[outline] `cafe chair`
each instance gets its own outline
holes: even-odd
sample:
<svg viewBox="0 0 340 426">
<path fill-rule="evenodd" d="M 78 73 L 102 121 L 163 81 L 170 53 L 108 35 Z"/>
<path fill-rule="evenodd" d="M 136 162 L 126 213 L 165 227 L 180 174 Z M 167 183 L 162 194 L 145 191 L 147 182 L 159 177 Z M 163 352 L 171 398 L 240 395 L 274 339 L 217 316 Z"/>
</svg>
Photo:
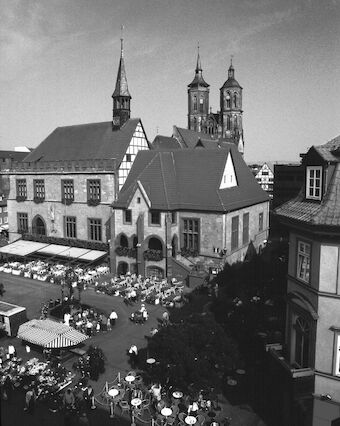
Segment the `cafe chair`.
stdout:
<svg viewBox="0 0 340 426">
<path fill-rule="evenodd" d="M 181 412 L 183 413 L 179 413 L 178 415 L 178 419 L 185 424 L 185 419 L 187 415 L 188 414 Z"/>
<path fill-rule="evenodd" d="M 197 417 L 197 425 L 199 426 L 203 426 L 205 423 L 205 417 L 201 414 L 200 413 Z"/>
<path fill-rule="evenodd" d="M 130 412 L 130 406 L 128 402 L 124 400 L 122 400 L 118 403 L 120 407 L 123 415 L 124 411 L 125 412 L 129 414 Z"/>
<path fill-rule="evenodd" d="M 143 415 L 147 410 L 151 415 L 150 404 L 150 400 L 146 399 L 144 399 L 143 401 L 142 399 L 142 404 L 141 404 L 143 412 Z"/>
<path fill-rule="evenodd" d="M 170 426 L 175 424 L 175 422 L 176 418 L 171 416 L 170 416 L 166 418 L 166 422 L 165 424 Z"/>
<path fill-rule="evenodd" d="M 176 405 L 175 405 L 171 407 L 172 411 L 172 416 L 176 416 L 175 417 L 178 415 L 179 411 L 179 407 Z"/>
</svg>

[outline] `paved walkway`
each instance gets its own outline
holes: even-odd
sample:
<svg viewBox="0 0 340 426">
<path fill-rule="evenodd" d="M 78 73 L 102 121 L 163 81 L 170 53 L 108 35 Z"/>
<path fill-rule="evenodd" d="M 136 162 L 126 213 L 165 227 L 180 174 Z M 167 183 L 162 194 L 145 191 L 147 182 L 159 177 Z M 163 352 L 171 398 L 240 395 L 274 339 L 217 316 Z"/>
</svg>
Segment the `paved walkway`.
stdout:
<svg viewBox="0 0 340 426">
<path fill-rule="evenodd" d="M 87 340 L 84 349 L 91 345 L 100 347 L 106 356 L 105 373 L 100 375 L 97 382 L 91 381 L 96 395 L 103 389 L 106 380 L 110 382 L 114 380 L 119 371 L 122 375 L 131 369 L 126 352 L 133 342 L 139 348 L 147 347 L 145 336 L 150 336 L 150 330 L 158 325 L 158 321 L 165 309 L 158 305 L 146 305 L 149 313 L 149 318 L 147 322 L 141 325 L 132 323 L 129 319 L 131 313 L 140 307 L 139 302 L 133 306 L 126 306 L 122 298 L 95 293 L 93 289 L 89 289 L 82 293 L 82 302 L 101 310 L 108 314 L 114 309 L 118 315 L 117 323 L 111 332 L 100 333 Z M 39 318 L 41 305 L 51 298 L 56 299 L 61 297 L 60 287 L 54 284 L 10 275 L 0 272 L 0 282 L 4 282 L 5 292 L 1 300 L 27 307 L 27 313 L 28 319 Z M 234 407 L 224 398 L 220 398 L 220 404 L 224 416 L 229 416 L 233 419 L 231 426 L 264 426 L 263 422 L 249 409 Z M 6 346 L 10 341 L 17 347 L 18 355 L 25 360 L 39 355 L 33 351 L 27 354 L 19 339 L 6 337 L 0 340 L 0 346 Z M 67 369 L 72 370 L 72 365 L 77 358 L 73 357 L 63 364 Z M 111 424 L 123 424 L 118 422 L 111 419 Z M 56 420 L 56 424 L 62 424 Z M 13 422 L 13 426 L 18 423 Z"/>
</svg>

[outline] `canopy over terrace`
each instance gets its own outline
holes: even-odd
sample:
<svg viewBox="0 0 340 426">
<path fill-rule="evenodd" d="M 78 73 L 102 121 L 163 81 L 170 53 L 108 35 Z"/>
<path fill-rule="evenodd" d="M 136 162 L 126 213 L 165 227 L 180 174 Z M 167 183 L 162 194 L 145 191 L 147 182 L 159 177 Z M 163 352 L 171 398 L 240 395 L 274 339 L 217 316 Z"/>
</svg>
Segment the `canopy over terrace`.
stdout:
<svg viewBox="0 0 340 426">
<path fill-rule="evenodd" d="M 106 251 L 88 249 L 55 244 L 48 244 L 39 242 L 24 240 L 18 240 L 0 248 L 0 253 L 3 253 L 16 256 L 27 256 L 33 254 L 40 255 L 47 255 L 52 257 L 56 256 L 71 259 L 76 259 L 80 261 L 88 261 L 93 262 L 107 255 Z"/>
<path fill-rule="evenodd" d="M 18 331 L 17 337 L 33 344 L 47 348 L 62 348 L 75 346 L 87 339 L 87 336 L 67 325 L 47 319 L 41 320 L 34 319 L 21 325 Z"/>
</svg>

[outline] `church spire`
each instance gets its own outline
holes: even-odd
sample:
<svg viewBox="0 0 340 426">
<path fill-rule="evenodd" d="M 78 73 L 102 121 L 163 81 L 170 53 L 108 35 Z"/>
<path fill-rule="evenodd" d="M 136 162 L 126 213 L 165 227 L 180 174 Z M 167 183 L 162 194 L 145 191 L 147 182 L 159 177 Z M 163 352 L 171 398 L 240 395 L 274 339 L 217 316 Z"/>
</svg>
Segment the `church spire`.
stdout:
<svg viewBox="0 0 340 426">
<path fill-rule="evenodd" d="M 197 75 L 200 72 L 202 72 L 201 62 L 200 58 L 199 49 L 199 43 L 198 41 L 197 52 L 197 59 L 196 69 L 195 71 Z"/>
<path fill-rule="evenodd" d="M 130 104 L 131 96 L 129 92 L 126 73 L 124 59 L 123 36 L 123 26 L 121 27 L 122 33 L 120 41 L 121 41 L 121 46 L 120 59 L 117 76 L 116 82 L 115 89 L 112 95 L 113 101 L 113 126 L 118 128 L 122 126 L 130 117 Z"/>
<path fill-rule="evenodd" d="M 230 64 L 230 66 L 228 70 L 228 78 L 233 79 L 234 79 L 234 72 L 235 72 L 232 61 L 233 59 L 233 55 L 231 55 Z"/>
</svg>

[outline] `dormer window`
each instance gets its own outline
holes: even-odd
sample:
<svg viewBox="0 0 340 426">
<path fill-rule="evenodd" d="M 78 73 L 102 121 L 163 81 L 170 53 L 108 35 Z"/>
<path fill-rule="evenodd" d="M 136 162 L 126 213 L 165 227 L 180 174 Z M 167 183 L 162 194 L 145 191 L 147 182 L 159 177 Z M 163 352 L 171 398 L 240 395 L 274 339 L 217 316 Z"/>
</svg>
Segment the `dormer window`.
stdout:
<svg viewBox="0 0 340 426">
<path fill-rule="evenodd" d="M 308 199 L 321 200 L 322 190 L 321 192 L 322 178 L 322 167 L 320 166 L 307 166 L 306 171 L 306 198 Z"/>
</svg>

